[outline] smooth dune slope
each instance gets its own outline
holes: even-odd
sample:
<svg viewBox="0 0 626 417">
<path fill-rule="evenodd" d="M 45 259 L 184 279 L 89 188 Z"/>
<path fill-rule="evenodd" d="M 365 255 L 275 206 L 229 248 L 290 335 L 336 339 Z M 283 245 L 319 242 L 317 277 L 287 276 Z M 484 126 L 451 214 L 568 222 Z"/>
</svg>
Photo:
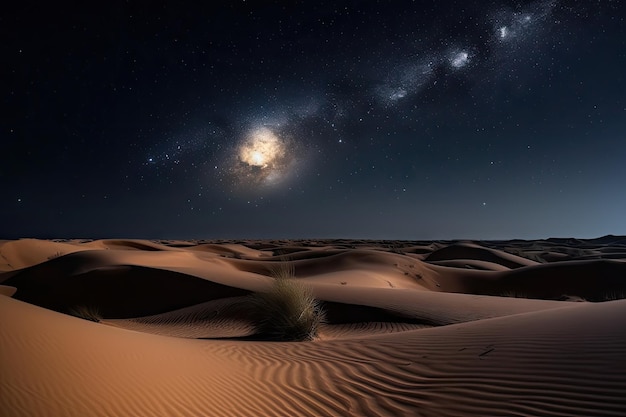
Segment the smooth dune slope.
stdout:
<svg viewBox="0 0 626 417">
<path fill-rule="evenodd" d="M 189 340 L 132 332 L 51 312 L 4 296 L 0 300 L 0 315 L 15 319 L 3 321 L 1 332 L 3 370 L 1 382 L 3 395 L 0 406 L 15 416 L 72 415 L 80 416 L 129 415 L 422 415 L 428 416 L 497 415 L 623 415 L 626 411 L 625 354 L 626 327 L 623 320 L 605 320 L 609 317 L 626 317 L 626 302 L 576 305 L 566 308 L 479 321 L 449 326 L 359 338 L 301 343 L 280 343 Z"/>
</svg>

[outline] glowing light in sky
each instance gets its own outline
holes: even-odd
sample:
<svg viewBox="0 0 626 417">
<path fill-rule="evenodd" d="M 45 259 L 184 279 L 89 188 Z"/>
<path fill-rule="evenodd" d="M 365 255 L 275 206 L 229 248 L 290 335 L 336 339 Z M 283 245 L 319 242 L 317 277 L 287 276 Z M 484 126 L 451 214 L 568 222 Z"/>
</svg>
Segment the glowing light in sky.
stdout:
<svg viewBox="0 0 626 417">
<path fill-rule="evenodd" d="M 246 141 L 241 146 L 239 150 L 239 157 L 241 161 L 251 166 L 263 168 L 271 167 L 285 155 L 285 147 L 282 141 L 268 128 L 262 127 L 252 132 Z"/>
<path fill-rule="evenodd" d="M 457 53 L 452 56 L 450 60 L 450 64 L 455 68 L 461 68 L 465 66 L 469 61 L 469 55 L 467 52 L 463 51 Z"/>
</svg>

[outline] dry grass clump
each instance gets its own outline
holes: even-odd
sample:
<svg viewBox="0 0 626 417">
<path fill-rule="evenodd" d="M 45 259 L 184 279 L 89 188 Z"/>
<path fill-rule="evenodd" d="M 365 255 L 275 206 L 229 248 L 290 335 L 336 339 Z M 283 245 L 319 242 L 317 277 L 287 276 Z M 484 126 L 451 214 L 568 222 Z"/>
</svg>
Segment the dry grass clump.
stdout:
<svg viewBox="0 0 626 417">
<path fill-rule="evenodd" d="M 626 293 L 623 291 L 615 290 L 611 290 L 613 291 L 607 291 L 602 295 L 600 296 L 598 301 L 610 301 L 621 300 L 626 298 Z"/>
<path fill-rule="evenodd" d="M 98 323 L 103 319 L 97 307 L 91 306 L 80 305 L 70 309 L 69 313 L 74 316 L 80 318 Z"/>
<path fill-rule="evenodd" d="M 527 298 L 527 299 L 531 298 L 527 292 L 521 291 L 514 289 L 508 289 L 510 290 L 505 290 L 499 293 L 498 296 L 502 297 L 519 298 Z"/>
<path fill-rule="evenodd" d="M 278 265 L 278 267 L 272 270 L 274 281 L 271 287 L 267 292 L 251 294 L 250 299 L 251 304 L 254 309 L 253 324 L 258 335 L 268 340 L 287 341 L 301 341 L 312 340 L 317 336 L 319 328 L 324 321 L 324 313 L 319 302 L 308 287 L 300 283 L 295 279 L 293 265 L 285 262 Z"/>
</svg>

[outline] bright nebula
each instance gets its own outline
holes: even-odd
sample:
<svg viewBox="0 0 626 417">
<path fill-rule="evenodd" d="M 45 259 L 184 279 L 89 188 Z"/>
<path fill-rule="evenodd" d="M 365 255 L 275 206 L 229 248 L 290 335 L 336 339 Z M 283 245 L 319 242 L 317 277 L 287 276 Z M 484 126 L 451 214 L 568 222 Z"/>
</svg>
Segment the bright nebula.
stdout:
<svg viewBox="0 0 626 417">
<path fill-rule="evenodd" d="M 461 68 L 465 66 L 469 61 L 469 54 L 466 52 L 462 51 L 455 54 L 450 58 L 450 64 L 455 68 Z"/>
<path fill-rule="evenodd" d="M 405 97 L 406 97 L 407 93 L 407 91 L 403 88 L 399 88 L 391 93 L 389 99 L 393 101 L 396 101 Z"/>
<path fill-rule="evenodd" d="M 271 168 L 276 162 L 281 160 L 285 154 L 285 145 L 270 129 L 263 127 L 252 132 L 239 149 L 239 157 L 242 162 L 251 166 L 265 168 Z"/>
<path fill-rule="evenodd" d="M 281 183 L 287 178 L 297 162 L 296 154 L 293 142 L 283 139 L 276 131 L 264 126 L 250 131 L 237 147 L 233 166 L 231 171 L 234 175 L 234 183 L 241 187 L 247 188 L 251 186 L 256 187 L 261 187 L 275 185 Z"/>
</svg>

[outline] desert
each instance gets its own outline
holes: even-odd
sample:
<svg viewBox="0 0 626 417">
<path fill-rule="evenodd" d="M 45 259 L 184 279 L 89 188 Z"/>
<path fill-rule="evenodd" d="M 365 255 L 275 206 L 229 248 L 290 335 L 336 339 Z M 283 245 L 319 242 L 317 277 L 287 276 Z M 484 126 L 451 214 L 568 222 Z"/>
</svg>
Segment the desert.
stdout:
<svg viewBox="0 0 626 417">
<path fill-rule="evenodd" d="M 0 242 L 0 408 L 3 416 L 568 416 L 626 416 L 626 300 L 626 237 L 608 236 L 595 239 L 566 239 L 487 241 L 261 240 L 164 241 L 128 239 L 78 240 L 17 239 Z M 265 307 L 252 302 L 254 295 L 269 293 L 274 282 L 295 282 L 312 296 L 322 317 L 313 334 L 299 340 L 284 340 L 259 331 L 256 320 Z M 294 314 L 277 308 L 279 314 Z"/>
<path fill-rule="evenodd" d="M 626 176 L 626 1 L 507 0 L 333 1 L 126 1 L 8 1 L 0 14 L 3 92 L 0 115 L 0 417 L 361 417 L 365 416 L 452 417 L 626 417 L 626 194 L 623 190 Z"/>
</svg>

